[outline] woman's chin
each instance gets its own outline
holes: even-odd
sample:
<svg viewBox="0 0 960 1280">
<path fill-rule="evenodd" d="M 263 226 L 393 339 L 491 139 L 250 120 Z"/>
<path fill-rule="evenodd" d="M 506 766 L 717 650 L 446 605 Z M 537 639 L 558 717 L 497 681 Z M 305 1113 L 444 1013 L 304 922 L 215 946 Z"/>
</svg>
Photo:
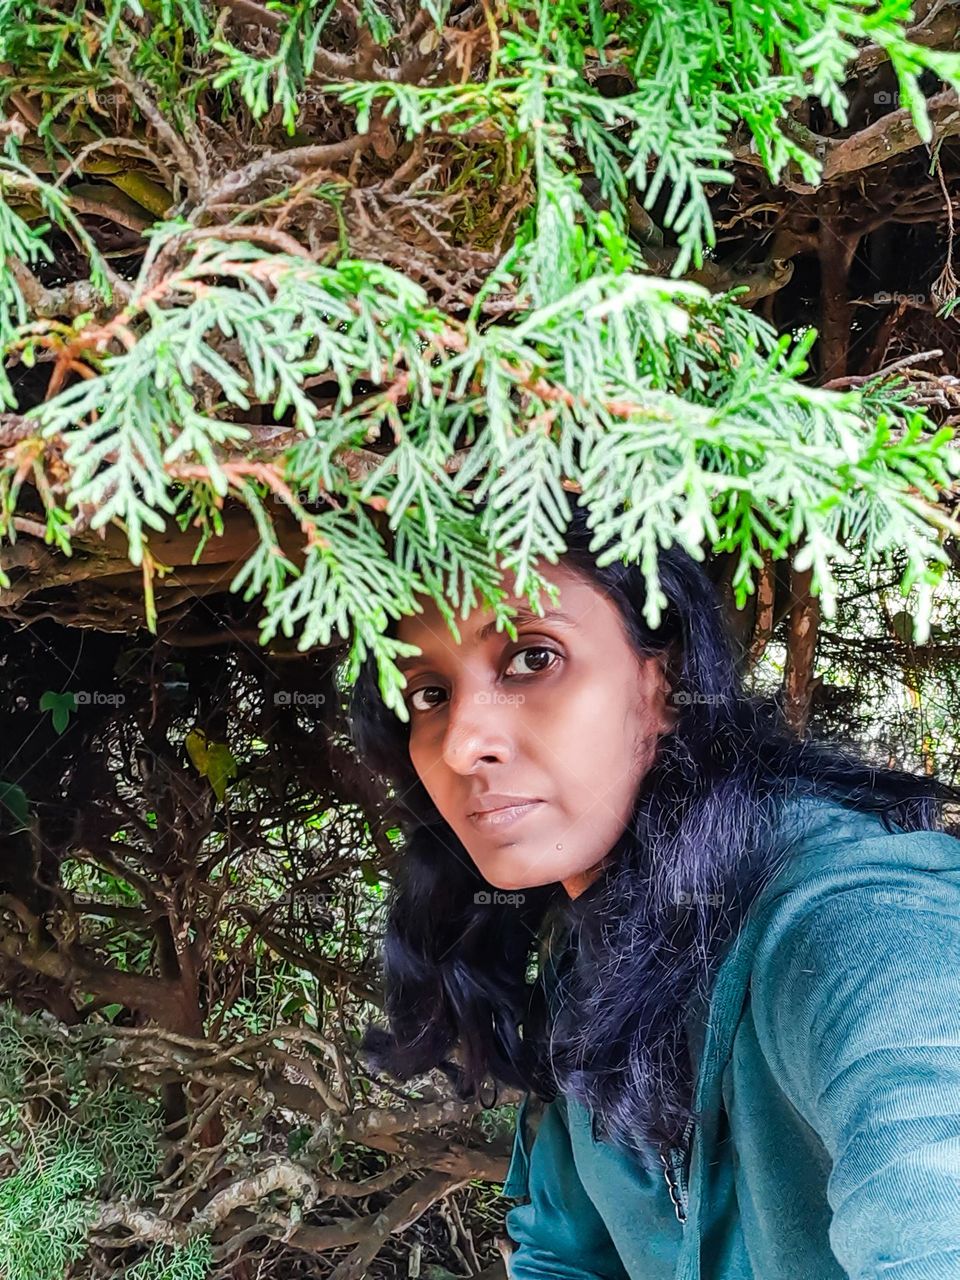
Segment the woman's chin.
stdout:
<svg viewBox="0 0 960 1280">
<path fill-rule="evenodd" d="M 506 872 L 481 869 L 482 874 L 489 884 L 499 891 L 508 892 L 521 892 L 525 890 L 537 888 L 553 882 L 554 877 L 539 876 L 528 868 L 526 875 L 522 872 L 511 874 Z"/>
</svg>

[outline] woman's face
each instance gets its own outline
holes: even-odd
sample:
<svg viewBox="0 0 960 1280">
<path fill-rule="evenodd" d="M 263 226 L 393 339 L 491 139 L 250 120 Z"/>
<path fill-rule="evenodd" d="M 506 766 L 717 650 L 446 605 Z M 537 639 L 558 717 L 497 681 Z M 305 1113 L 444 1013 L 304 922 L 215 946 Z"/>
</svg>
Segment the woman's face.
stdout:
<svg viewBox="0 0 960 1280">
<path fill-rule="evenodd" d="M 669 686 L 660 657 L 639 658 L 631 646 L 617 607 L 586 578 L 563 565 L 541 564 L 537 570 L 561 590 L 556 609 L 543 596 L 544 618 L 532 615 L 524 599 L 512 594 L 507 599 L 522 612 L 514 620 L 518 640 L 494 629 L 492 609 L 475 609 L 458 627 L 463 642 L 457 645 L 433 600 L 425 600 L 423 614 L 400 620 L 398 638 L 418 646 L 423 654 L 398 662 L 408 678 L 404 696 L 411 717 L 409 743 L 411 762 L 437 809 L 462 842 L 485 880 L 506 891 L 561 881 L 575 883 L 602 860 L 626 827 L 640 782 L 655 758 L 658 736 L 674 727 L 675 713 L 668 703 Z"/>
</svg>

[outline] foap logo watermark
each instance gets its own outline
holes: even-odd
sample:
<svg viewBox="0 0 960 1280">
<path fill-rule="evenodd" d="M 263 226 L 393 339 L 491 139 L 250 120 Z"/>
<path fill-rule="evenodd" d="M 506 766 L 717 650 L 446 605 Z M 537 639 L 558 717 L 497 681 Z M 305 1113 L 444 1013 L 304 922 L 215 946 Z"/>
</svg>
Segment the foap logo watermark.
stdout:
<svg viewBox="0 0 960 1280">
<path fill-rule="evenodd" d="M 484 890 L 474 893 L 474 904 L 479 905 L 497 905 L 520 906 L 526 901 L 523 893 L 501 891 L 497 890 L 491 891 Z"/>
<path fill-rule="evenodd" d="M 704 894 L 682 891 L 678 891 L 674 898 L 674 903 L 679 906 L 692 907 L 698 905 L 721 906 L 724 900 L 724 895 L 713 893 Z"/>
<path fill-rule="evenodd" d="M 874 105 L 883 106 L 889 106 L 895 108 L 899 108 L 901 101 L 900 92 L 888 90 L 881 90 L 874 93 L 873 98 Z"/>
<path fill-rule="evenodd" d="M 305 489 L 289 490 L 282 493 L 272 489 L 269 500 L 275 505 L 282 506 L 290 506 L 290 497 L 301 506 L 305 507 L 318 502 L 318 497 Z"/>
<path fill-rule="evenodd" d="M 298 690 L 277 690 L 273 696 L 273 705 L 279 707 L 296 707 L 313 708 L 322 706 L 326 700 L 324 693 L 315 693 Z"/>
<path fill-rule="evenodd" d="M 287 906 L 300 907 L 310 910 L 318 911 L 329 906 L 329 898 L 319 893 L 288 890 L 273 901 L 273 906 Z"/>
<path fill-rule="evenodd" d="M 126 701 L 126 694 L 96 690 L 79 690 L 74 693 L 75 702 L 77 706 L 105 706 L 118 707 L 123 705 Z"/>
<path fill-rule="evenodd" d="M 720 705 L 726 701 L 726 696 L 721 694 L 713 695 L 707 694 L 697 691 L 675 690 L 669 696 L 667 700 L 677 706 L 702 705 Z"/>
<path fill-rule="evenodd" d="M 874 892 L 874 899 L 878 904 L 906 907 L 921 908 L 930 906 L 928 901 L 924 896 L 908 891 L 893 889 L 881 889 Z"/>
<path fill-rule="evenodd" d="M 907 293 L 879 291 L 873 295 L 873 302 L 879 304 L 899 304 L 922 305 L 928 301 L 927 294 L 917 293 L 905 294 Z"/>
<path fill-rule="evenodd" d="M 521 693 L 511 693 L 497 690 L 492 692 L 486 691 L 477 692 L 474 696 L 474 701 L 479 704 L 486 705 L 521 705 L 526 701 L 525 696 Z"/>
</svg>

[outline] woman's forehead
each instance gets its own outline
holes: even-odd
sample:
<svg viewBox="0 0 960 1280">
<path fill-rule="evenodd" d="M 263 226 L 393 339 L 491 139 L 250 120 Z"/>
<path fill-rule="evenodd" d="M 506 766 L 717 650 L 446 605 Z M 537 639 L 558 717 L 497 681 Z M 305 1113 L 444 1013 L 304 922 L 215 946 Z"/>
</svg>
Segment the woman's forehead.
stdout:
<svg viewBox="0 0 960 1280">
<path fill-rule="evenodd" d="M 501 583 L 505 591 L 504 602 L 512 608 L 514 625 L 540 619 L 569 628 L 601 625 L 614 619 L 604 617 L 605 612 L 616 610 L 603 593 L 585 577 L 561 564 L 553 565 L 548 563 L 537 567 L 542 577 L 559 589 L 555 603 L 543 589 L 539 594 L 540 614 L 531 609 L 527 596 L 515 593 L 516 580 L 513 572 L 505 573 Z M 433 636 L 441 646 L 454 646 L 456 642 L 443 613 L 431 597 L 419 596 L 423 613 L 402 617 L 397 626 L 398 638 L 425 648 Z M 466 619 L 455 617 L 462 644 L 481 644 L 497 635 L 493 608 L 478 605 L 471 610 Z M 507 635 L 502 627 L 500 635 Z"/>
</svg>

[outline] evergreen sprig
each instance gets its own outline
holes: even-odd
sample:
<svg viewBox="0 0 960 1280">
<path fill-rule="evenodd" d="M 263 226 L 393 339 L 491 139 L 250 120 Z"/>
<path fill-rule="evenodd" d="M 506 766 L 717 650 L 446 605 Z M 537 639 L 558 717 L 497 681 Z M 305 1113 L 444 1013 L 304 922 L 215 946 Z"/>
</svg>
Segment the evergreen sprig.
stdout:
<svg viewBox="0 0 960 1280">
<path fill-rule="evenodd" d="M 640 0 L 611 8 L 567 0 L 500 5 L 487 57 L 458 81 L 403 78 L 398 33 L 414 12 L 367 2 L 359 8 L 365 74 L 332 81 L 322 70 L 345 62 L 323 48 L 331 6 L 270 1 L 282 21 L 267 59 L 227 40 L 211 5 L 135 0 L 94 9 L 2 0 L 0 62 L 21 55 L 25 86 L 52 104 L 37 131 L 49 150 L 65 149 L 53 122 L 64 103 L 116 83 L 115 51 L 193 145 L 201 95 L 230 111 L 235 88 L 255 121 L 277 106 L 288 133 L 306 96 L 318 97 L 356 132 L 397 126 L 407 139 L 441 139 L 475 183 L 510 168 L 530 191 L 504 251 L 463 311 L 437 305 L 423 285 L 382 261 L 310 257 L 255 241 L 219 240 L 186 201 L 156 225 L 131 296 L 104 317 L 79 316 L 70 323 L 30 318 L 16 284 L 4 285 L 0 340 L 25 363 L 47 356 L 85 375 L 29 409 L 37 437 L 0 470 L 0 499 L 8 538 L 24 476 L 32 470 L 47 510 L 48 539 L 70 550 L 69 521 L 120 525 L 148 587 L 156 565 L 148 539 L 172 518 L 198 528 L 198 550 L 222 529 L 221 508 L 228 495 L 247 505 L 261 540 L 230 586 L 263 602 L 262 638 L 297 634 L 302 647 L 350 635 L 352 668 L 375 652 L 387 701 L 406 718 L 394 661 L 403 649 L 383 636 L 386 619 L 411 610 L 424 590 L 454 619 L 482 601 L 504 616 L 498 569 L 510 567 L 533 600 L 544 585 L 533 565 L 561 552 L 565 490 L 584 491 L 597 537 L 613 540 L 608 555 L 640 559 L 648 579 L 647 619 L 655 625 L 662 607 L 654 554 L 663 542 L 740 551 L 734 589 L 743 604 L 763 549 L 783 557 L 798 540 L 829 615 L 836 590 L 830 561 L 859 554 L 867 565 L 905 554 L 904 593 L 918 591 L 918 638 L 928 625 L 930 596 L 946 563 L 937 498 L 959 468 L 950 436 L 886 385 L 836 395 L 802 383 L 813 333 L 781 340 L 760 318 L 677 278 L 715 244 L 709 194 L 730 180 L 734 147 L 748 138 L 773 178 L 793 163 L 813 183 L 822 159 L 786 115 L 791 99 L 815 97 L 842 122 L 846 74 L 864 41 L 885 49 L 921 137 L 931 136 L 919 75 L 960 86 L 960 56 L 910 43 L 905 3 L 781 0 L 762 7 L 698 0 L 677 11 Z M 50 252 L 43 233 L 12 208 L 13 187 L 31 183 L 51 226 L 83 236 L 66 188 L 33 175 L 11 134 L 0 176 L 0 254 L 36 264 Z M 670 280 L 651 276 L 628 223 L 631 186 L 677 238 Z M 294 439 L 279 456 L 263 458 L 240 414 L 267 404 Z M 292 510 L 304 537 L 301 557 L 282 549 L 272 516 L 278 502 Z M 518 300 L 512 322 L 482 321 L 480 303 L 502 288 Z M 450 37 L 439 4 L 417 29 L 421 52 Z M 596 84 L 603 68 L 617 69 L 632 87 L 612 96 Z M 62 446 L 66 484 L 44 474 L 44 458 Z M 91 278 L 108 297 L 108 273 L 91 247 Z M 336 389 L 322 407 L 308 389 L 324 380 Z M 594 173 L 602 207 L 588 197 L 579 175 Z M 487 151 L 478 159 L 460 139 L 479 134 Z M 367 447 L 376 438 L 393 446 L 372 461 Z M 0 97 L 16 87 L 0 77 Z"/>
<path fill-rule="evenodd" d="M 88 1234 L 103 1201 L 128 1202 L 147 1197 L 157 1182 L 162 1156 L 159 1100 L 135 1092 L 115 1081 L 104 1084 L 87 1078 L 88 1045 L 72 1041 L 40 1017 L 22 1015 L 9 1006 L 0 1006 L 0 1098 L 3 1104 L 1 1131 L 5 1165 L 14 1167 L 0 1182 L 0 1273 L 8 1280 L 60 1280 L 69 1264 L 85 1255 Z M 199 1235 L 186 1248 L 174 1249 L 159 1247 L 147 1252 L 131 1271 L 140 1280 L 202 1280 L 209 1270 L 210 1244 L 207 1236 Z M 42 1109 L 39 1123 L 30 1101 L 42 1096 L 56 1101 Z"/>
<path fill-rule="evenodd" d="M 393 660 L 406 650 L 383 635 L 387 618 L 416 609 L 415 594 L 440 581 L 457 609 L 497 595 L 494 548 L 525 591 L 542 584 L 534 563 L 562 551 L 565 485 L 585 492 L 599 535 L 613 539 L 608 556 L 638 558 L 649 576 L 648 618 L 654 626 L 661 614 L 654 555 L 666 532 L 699 557 L 703 540 L 743 551 L 736 591 L 745 600 L 760 548 L 781 556 L 802 534 L 828 609 L 832 604 L 831 557 L 850 555 L 843 543 L 856 528 L 868 563 L 904 547 L 909 557 L 907 585 L 935 583 L 927 564 L 942 557 L 931 515 L 934 498 L 956 464 L 946 429 L 932 435 L 921 413 L 905 411 L 898 397 L 873 393 L 870 419 L 862 413 L 862 394 L 821 392 L 798 381 L 813 334 L 795 345 L 694 283 L 652 278 L 627 269 L 594 276 L 515 322 L 476 330 L 433 308 L 423 291 L 384 266 L 346 261 L 332 267 L 210 239 L 200 241 L 186 266 L 125 308 L 114 325 L 140 332 L 135 346 L 33 411 L 43 438 L 63 440 L 72 478 L 68 506 L 92 510 L 92 528 L 118 518 L 128 532 L 131 561 L 141 561 L 147 528 L 163 528 L 161 513 L 175 511 L 174 481 L 201 477 L 212 497 L 233 493 L 253 510 L 264 539 L 230 585 L 264 601 L 263 638 L 297 634 L 303 648 L 352 635 L 354 665 L 369 651 L 377 655 L 391 705 L 402 706 Z M 281 554 L 266 506 L 271 477 L 238 462 L 248 431 L 225 414 L 254 397 L 291 413 L 302 440 L 289 454 L 271 496 L 287 502 L 304 527 L 307 545 L 302 567 Z M 469 526 L 471 504 L 486 500 L 468 577 L 460 577 L 443 544 L 445 528 Z M 351 479 L 343 458 L 384 427 L 395 434 L 397 445 L 361 482 Z M 300 389 L 305 377 L 321 373 L 336 379 L 340 394 L 325 418 Z M 392 530 L 412 529 L 399 565 L 371 514 L 384 511 Z M 482 425 L 460 470 L 447 468 L 466 423 Z M 294 493 L 335 495 L 336 508 L 318 514 L 308 511 Z M 228 363 L 220 349 L 226 340 L 239 344 L 240 358 Z M 161 306 L 164 295 L 194 297 L 191 306 Z M 383 388 L 360 398 L 354 389 L 361 378 Z M 409 401 L 402 415 L 396 410 L 399 385 Z"/>
</svg>

